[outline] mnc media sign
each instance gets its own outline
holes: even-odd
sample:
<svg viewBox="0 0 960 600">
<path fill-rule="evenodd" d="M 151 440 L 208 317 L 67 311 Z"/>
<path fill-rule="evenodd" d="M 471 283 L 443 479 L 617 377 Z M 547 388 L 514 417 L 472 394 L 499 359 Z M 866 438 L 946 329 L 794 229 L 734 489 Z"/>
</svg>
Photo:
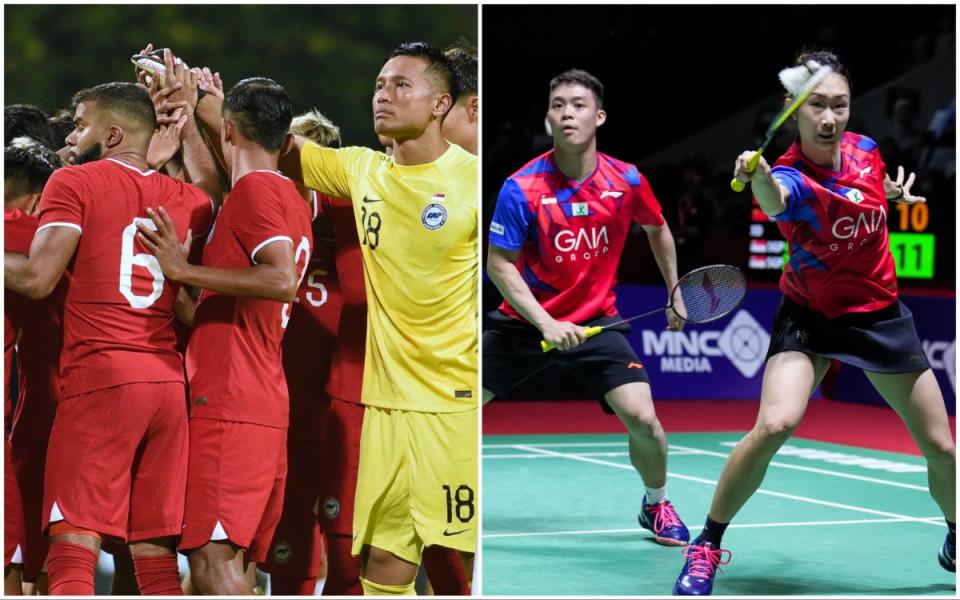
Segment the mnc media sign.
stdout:
<svg viewBox="0 0 960 600">
<path fill-rule="evenodd" d="M 782 294 L 776 289 L 750 289 L 741 308 L 723 319 L 704 325 L 686 325 L 682 332 L 667 331 L 665 317 L 655 315 L 633 322 L 628 338 L 650 376 L 654 399 L 759 399 L 765 358 L 770 339 L 770 329 Z M 911 309 L 924 350 L 939 383 L 949 412 L 954 415 L 956 399 L 956 380 L 955 297 L 913 296 L 903 293 L 902 300 Z M 616 288 L 618 309 L 625 318 L 666 304 L 666 292 L 663 286 L 620 285 Z M 882 405 L 883 400 L 857 368 L 842 366 L 831 394 L 834 399 Z"/>
<path fill-rule="evenodd" d="M 656 315 L 633 322 L 628 338 L 651 377 L 654 398 L 701 399 L 740 399 L 759 398 L 764 360 L 770 340 L 770 326 L 781 295 L 777 290 L 750 290 L 742 306 L 732 314 L 718 321 L 703 325 L 686 325 L 682 332 L 667 331 L 665 317 Z M 666 290 L 661 286 L 637 286 L 623 285 L 617 287 L 617 307 L 625 318 L 666 304 Z"/>
</svg>

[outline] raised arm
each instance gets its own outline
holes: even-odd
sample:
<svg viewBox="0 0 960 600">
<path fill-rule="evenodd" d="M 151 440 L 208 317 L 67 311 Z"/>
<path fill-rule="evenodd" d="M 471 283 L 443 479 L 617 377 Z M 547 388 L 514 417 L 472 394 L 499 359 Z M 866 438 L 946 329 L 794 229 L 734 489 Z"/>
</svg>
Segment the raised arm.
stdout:
<svg viewBox="0 0 960 600">
<path fill-rule="evenodd" d="M 746 183 L 751 182 L 751 190 L 761 209 L 767 216 L 777 216 L 786 209 L 786 202 L 789 196 L 789 191 L 777 182 L 772 175 L 772 168 L 761 155 L 756 170 L 750 172 L 747 167 L 748 162 L 754 155 L 755 151 L 746 151 L 737 158 L 735 167 L 734 178 Z"/>
<path fill-rule="evenodd" d="M 177 88 L 170 96 L 171 101 L 186 103 L 186 120 L 181 134 L 183 165 L 188 180 L 208 193 L 216 201 L 218 208 L 223 196 L 220 179 L 212 153 L 202 138 L 195 114 L 198 104 L 199 69 L 186 69 L 182 62 L 177 63 L 171 50 L 164 49 L 164 58 L 166 69 L 166 86 Z"/>
</svg>

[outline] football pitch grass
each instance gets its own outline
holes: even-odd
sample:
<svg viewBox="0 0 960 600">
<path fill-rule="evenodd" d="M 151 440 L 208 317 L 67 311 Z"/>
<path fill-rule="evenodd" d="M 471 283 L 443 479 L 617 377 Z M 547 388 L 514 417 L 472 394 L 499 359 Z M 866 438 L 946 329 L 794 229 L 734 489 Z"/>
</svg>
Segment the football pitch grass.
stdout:
<svg viewBox="0 0 960 600">
<path fill-rule="evenodd" d="M 956 595 L 956 577 L 940 567 L 936 558 L 946 532 L 942 514 L 928 493 L 923 457 L 792 438 L 775 458 L 761 487 L 740 512 L 724 535 L 724 547 L 732 551 L 732 560 L 715 579 L 715 595 Z M 628 459 L 625 433 L 582 435 L 486 435 L 483 440 L 483 488 L 482 589 L 483 595 L 669 595 L 683 563 L 680 548 L 660 546 L 636 522 L 644 486 Z M 725 458 L 742 433 L 669 434 L 668 492 L 671 499 L 694 538 L 701 529 Z"/>
</svg>

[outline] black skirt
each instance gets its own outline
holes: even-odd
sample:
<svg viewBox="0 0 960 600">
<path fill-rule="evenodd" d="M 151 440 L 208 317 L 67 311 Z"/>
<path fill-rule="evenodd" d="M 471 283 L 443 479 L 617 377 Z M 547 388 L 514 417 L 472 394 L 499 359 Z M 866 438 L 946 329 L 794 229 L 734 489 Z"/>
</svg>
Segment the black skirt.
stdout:
<svg viewBox="0 0 960 600">
<path fill-rule="evenodd" d="M 775 317 L 767 359 L 782 351 L 797 351 L 836 360 L 869 371 L 883 373 L 900 373 L 922 371 L 930 368 L 909 309 L 899 301 L 878 311 L 853 313 L 831 319 L 818 312 L 802 306 L 784 296 Z"/>
</svg>

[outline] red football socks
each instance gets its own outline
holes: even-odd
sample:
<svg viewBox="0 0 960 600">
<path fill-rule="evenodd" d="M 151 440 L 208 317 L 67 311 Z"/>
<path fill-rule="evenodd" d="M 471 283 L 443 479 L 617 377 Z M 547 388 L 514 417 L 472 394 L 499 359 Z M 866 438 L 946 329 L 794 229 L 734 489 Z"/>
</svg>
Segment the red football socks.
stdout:
<svg viewBox="0 0 960 600">
<path fill-rule="evenodd" d="M 76 595 L 94 595 L 95 591 L 94 582 L 96 565 L 98 556 L 91 550 L 84 546 L 64 541 L 58 541 L 51 544 L 48 554 L 49 595 L 53 596 Z"/>
<path fill-rule="evenodd" d="M 457 550 L 441 546 L 431 546 L 424 548 L 422 556 L 423 565 L 434 592 L 436 596 L 470 595 L 470 588 L 460 555 Z"/>
<path fill-rule="evenodd" d="M 303 578 L 298 576 L 280 575 L 270 573 L 270 589 L 271 595 L 280 596 L 313 596 L 317 585 L 317 577 L 311 577 Z"/>
<path fill-rule="evenodd" d="M 153 556 L 133 556 L 134 568 L 141 595 L 162 595 L 171 596 L 182 595 L 178 570 L 177 555 L 172 553 Z"/>
<path fill-rule="evenodd" d="M 337 535 L 327 533 L 327 549 L 328 573 L 324 584 L 323 595 L 345 595 L 356 596 L 363 595 L 363 590 L 360 581 L 360 558 L 351 555 L 352 540 L 349 535 Z"/>
</svg>

